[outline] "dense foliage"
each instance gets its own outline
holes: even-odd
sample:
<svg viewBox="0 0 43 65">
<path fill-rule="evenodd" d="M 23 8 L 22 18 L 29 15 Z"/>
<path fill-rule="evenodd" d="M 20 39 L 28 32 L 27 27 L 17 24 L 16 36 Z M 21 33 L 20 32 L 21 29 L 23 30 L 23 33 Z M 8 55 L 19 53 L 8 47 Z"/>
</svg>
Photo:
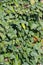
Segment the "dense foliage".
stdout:
<svg viewBox="0 0 43 65">
<path fill-rule="evenodd" d="M 43 3 L 37 0 L 0 0 L 0 65 L 34 65 L 43 64 L 43 52 L 42 50 L 43 46 Z"/>
</svg>

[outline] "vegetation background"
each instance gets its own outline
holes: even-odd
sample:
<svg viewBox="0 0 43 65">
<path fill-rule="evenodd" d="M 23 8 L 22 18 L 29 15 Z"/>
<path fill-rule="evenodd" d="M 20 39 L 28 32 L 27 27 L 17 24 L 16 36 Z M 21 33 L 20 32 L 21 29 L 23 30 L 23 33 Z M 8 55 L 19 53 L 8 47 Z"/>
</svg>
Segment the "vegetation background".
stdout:
<svg viewBox="0 0 43 65">
<path fill-rule="evenodd" d="M 43 0 L 0 0 L 0 65 L 43 65 Z"/>
</svg>

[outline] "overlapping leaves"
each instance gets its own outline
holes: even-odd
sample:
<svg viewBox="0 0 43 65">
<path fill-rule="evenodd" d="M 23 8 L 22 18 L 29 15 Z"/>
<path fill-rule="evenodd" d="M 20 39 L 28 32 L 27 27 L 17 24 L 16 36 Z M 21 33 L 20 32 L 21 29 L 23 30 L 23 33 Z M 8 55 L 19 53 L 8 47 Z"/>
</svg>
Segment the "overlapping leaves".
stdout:
<svg viewBox="0 0 43 65">
<path fill-rule="evenodd" d="M 42 58 L 43 60 L 42 56 L 43 58 L 43 51 L 42 53 L 43 50 L 41 49 L 43 45 L 43 4 L 39 2 L 38 1 L 38 0 L 35 2 L 35 0 L 32 1 L 34 2 L 30 2 L 33 0 L 30 1 L 30 0 L 25 1 L 27 0 L 19 0 L 21 1 L 17 0 L 12 0 L 14 1 L 10 0 L 5 1 L 7 0 L 2 1 L 4 0 L 2 0 L 0 3 L 0 64 L 3 65 L 36 65 L 41 63 L 41 60 L 43 65 L 43 63 Z"/>
</svg>

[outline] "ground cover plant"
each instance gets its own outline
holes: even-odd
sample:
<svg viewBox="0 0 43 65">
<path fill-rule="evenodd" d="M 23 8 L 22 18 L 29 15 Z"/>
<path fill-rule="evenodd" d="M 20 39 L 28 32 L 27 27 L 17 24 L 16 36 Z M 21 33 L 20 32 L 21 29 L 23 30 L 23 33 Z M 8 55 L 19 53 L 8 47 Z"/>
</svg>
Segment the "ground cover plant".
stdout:
<svg viewBox="0 0 43 65">
<path fill-rule="evenodd" d="M 43 0 L 0 0 L 0 65 L 43 65 Z"/>
</svg>

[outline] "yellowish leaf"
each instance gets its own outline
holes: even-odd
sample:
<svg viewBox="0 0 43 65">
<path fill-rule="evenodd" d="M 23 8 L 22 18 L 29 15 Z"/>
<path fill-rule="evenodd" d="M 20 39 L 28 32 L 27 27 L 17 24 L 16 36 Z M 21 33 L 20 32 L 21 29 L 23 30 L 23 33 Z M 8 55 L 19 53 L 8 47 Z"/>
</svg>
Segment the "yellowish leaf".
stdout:
<svg viewBox="0 0 43 65">
<path fill-rule="evenodd" d="M 24 29 L 26 28 L 24 23 L 22 23 L 23 30 Z"/>
<path fill-rule="evenodd" d="M 42 47 L 43 45 L 43 38 L 41 41 Z"/>
<path fill-rule="evenodd" d="M 31 5 L 34 5 L 35 4 L 35 0 L 30 0 Z"/>
</svg>

